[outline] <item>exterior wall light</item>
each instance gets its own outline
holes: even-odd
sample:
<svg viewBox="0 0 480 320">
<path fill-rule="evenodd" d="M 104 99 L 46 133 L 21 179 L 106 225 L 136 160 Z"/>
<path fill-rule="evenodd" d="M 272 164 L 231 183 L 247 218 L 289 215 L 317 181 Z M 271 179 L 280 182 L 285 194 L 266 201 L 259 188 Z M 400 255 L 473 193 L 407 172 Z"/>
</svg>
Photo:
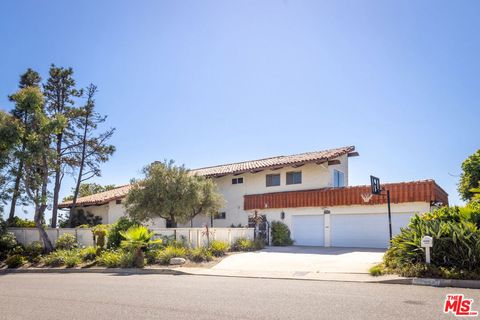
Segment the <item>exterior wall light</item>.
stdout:
<svg viewBox="0 0 480 320">
<path fill-rule="evenodd" d="M 285 213 L 283 210 L 280 215 L 281 215 L 281 218 L 282 220 L 285 219 Z"/>
</svg>

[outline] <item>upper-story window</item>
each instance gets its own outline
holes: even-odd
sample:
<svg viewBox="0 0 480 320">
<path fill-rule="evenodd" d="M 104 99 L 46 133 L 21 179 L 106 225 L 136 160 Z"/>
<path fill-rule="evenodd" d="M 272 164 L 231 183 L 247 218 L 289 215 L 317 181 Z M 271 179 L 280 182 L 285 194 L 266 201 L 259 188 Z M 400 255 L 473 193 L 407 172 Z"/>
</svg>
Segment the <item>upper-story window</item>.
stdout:
<svg viewBox="0 0 480 320">
<path fill-rule="evenodd" d="M 296 184 L 301 184 L 302 182 L 302 175 L 301 171 L 299 172 L 287 172 L 286 177 L 286 183 L 287 185 Z"/>
<path fill-rule="evenodd" d="M 334 169 L 333 172 L 333 186 L 337 188 L 338 187 L 344 187 L 345 185 L 344 173 L 338 170 Z"/>
<path fill-rule="evenodd" d="M 280 184 L 280 174 L 270 174 L 266 175 L 266 185 L 267 187 L 274 186 L 279 186 Z"/>
<path fill-rule="evenodd" d="M 232 184 L 243 184 L 243 177 L 239 178 L 233 178 L 232 180 Z"/>
</svg>

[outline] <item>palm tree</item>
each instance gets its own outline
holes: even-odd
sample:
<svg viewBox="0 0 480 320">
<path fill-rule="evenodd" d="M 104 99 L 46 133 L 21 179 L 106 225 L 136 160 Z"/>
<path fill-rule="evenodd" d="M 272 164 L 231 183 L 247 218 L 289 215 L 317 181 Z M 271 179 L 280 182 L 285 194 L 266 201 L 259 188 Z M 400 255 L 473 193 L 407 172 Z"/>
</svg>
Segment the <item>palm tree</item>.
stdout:
<svg viewBox="0 0 480 320">
<path fill-rule="evenodd" d="M 150 232 L 146 227 L 142 226 L 134 226 L 125 231 L 120 231 L 121 236 L 125 238 L 121 243 L 122 248 L 133 251 L 134 255 L 134 266 L 141 268 L 144 266 L 144 249 L 150 245 L 153 244 L 162 242 L 162 240 L 153 240 L 154 232 Z"/>
</svg>

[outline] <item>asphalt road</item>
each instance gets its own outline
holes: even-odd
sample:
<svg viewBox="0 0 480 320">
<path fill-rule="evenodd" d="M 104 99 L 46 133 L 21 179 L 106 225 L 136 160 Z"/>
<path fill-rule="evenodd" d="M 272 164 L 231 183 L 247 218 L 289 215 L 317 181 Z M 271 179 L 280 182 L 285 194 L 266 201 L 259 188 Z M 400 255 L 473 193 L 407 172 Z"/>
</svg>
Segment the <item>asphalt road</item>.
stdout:
<svg viewBox="0 0 480 320">
<path fill-rule="evenodd" d="M 214 277 L 204 276 L 83 274 L 9 274 L 0 276 L 0 319 L 97 319 L 197 319 L 350 319 L 452 319 L 453 315 L 444 315 L 442 311 L 444 298 L 447 293 L 464 293 L 467 297 L 475 299 L 474 310 L 480 310 L 480 294 L 477 290 L 397 285 L 312 281 Z"/>
</svg>

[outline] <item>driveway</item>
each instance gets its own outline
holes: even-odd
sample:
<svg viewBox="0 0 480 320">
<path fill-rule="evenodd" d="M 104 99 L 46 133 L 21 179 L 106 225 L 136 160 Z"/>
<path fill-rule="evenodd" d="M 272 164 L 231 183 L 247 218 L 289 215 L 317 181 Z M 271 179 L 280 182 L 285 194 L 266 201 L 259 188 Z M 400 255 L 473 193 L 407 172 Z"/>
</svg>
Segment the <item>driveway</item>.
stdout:
<svg viewBox="0 0 480 320">
<path fill-rule="evenodd" d="M 219 263 L 212 269 L 223 270 L 264 271 L 312 272 L 325 273 L 368 273 L 369 268 L 382 261 L 385 249 L 347 248 L 337 248 L 290 246 L 288 247 L 268 247 L 264 250 L 253 252 L 234 254 L 224 259 Z"/>
</svg>

